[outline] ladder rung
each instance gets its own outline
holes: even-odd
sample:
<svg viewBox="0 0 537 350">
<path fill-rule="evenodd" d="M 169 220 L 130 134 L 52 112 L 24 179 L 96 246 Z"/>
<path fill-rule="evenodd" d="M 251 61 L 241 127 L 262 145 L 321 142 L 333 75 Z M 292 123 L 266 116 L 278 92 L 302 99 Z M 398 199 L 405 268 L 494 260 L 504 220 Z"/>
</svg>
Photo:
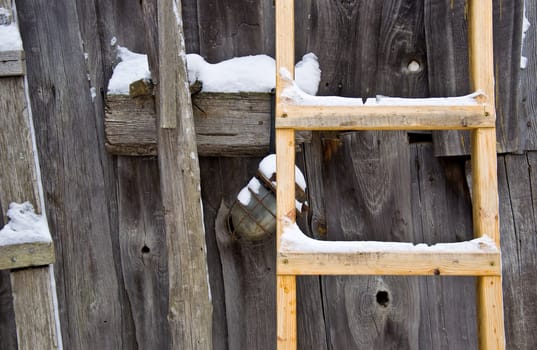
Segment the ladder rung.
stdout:
<svg viewBox="0 0 537 350">
<path fill-rule="evenodd" d="M 55 259 L 54 247 L 52 241 L 48 242 L 29 242 L 6 245 L 0 244 L 0 270 L 20 268 L 25 267 L 46 265 L 54 263 Z"/>
<path fill-rule="evenodd" d="M 499 276 L 501 272 L 501 259 L 499 250 L 490 238 L 484 237 L 467 242 L 451 243 L 446 243 L 429 246 L 423 244 L 415 245 L 411 243 L 381 242 L 366 242 L 362 241 L 346 242 L 322 241 L 309 238 L 299 231 L 282 235 L 277 262 L 277 272 L 281 275 L 433 275 L 474 276 Z"/>
<path fill-rule="evenodd" d="M 307 106 L 283 103 L 279 106 L 282 113 L 276 120 L 276 128 L 288 128 L 298 130 L 457 130 L 477 128 L 495 128 L 495 118 L 487 112 L 486 104 L 474 105 L 453 105 L 423 106 L 394 105 L 386 106 L 332 106 L 328 105 L 318 106 Z"/>
</svg>

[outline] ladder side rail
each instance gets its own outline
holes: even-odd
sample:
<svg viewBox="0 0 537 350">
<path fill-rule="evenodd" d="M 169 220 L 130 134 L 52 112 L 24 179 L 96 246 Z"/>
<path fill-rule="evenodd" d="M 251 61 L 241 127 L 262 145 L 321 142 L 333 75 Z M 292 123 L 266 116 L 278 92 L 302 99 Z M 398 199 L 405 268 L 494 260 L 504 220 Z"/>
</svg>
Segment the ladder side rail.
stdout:
<svg viewBox="0 0 537 350">
<path fill-rule="evenodd" d="M 277 188 L 276 192 L 277 208 L 277 239 L 276 248 L 279 253 L 280 240 L 283 233 L 285 217 L 295 222 L 295 153 L 295 131 L 291 129 L 276 129 L 276 158 Z M 281 91 L 290 83 L 281 78 L 280 72 L 282 68 L 290 72 L 294 78 L 294 0 L 276 0 L 276 119 L 282 116 Z M 277 346 L 278 350 L 287 349 L 292 350 L 297 348 L 296 291 L 296 275 L 280 275 L 278 268 L 278 256 L 277 258 L 276 294 L 277 300 Z"/>
<path fill-rule="evenodd" d="M 480 128 L 473 131 L 471 139 L 472 145 L 473 218 L 474 232 L 475 236 L 479 237 L 486 234 L 494 240 L 499 249 L 500 244 L 496 143 L 496 128 Z M 470 77 L 473 90 L 482 89 L 487 96 L 487 106 L 490 117 L 495 119 L 495 99 L 493 51 L 493 5 L 491 0 L 470 0 L 469 5 L 469 51 Z M 505 349 L 505 336 L 503 312 L 502 280 L 501 276 L 478 277 L 477 291 L 479 347 L 481 350 L 490 349 Z"/>
</svg>

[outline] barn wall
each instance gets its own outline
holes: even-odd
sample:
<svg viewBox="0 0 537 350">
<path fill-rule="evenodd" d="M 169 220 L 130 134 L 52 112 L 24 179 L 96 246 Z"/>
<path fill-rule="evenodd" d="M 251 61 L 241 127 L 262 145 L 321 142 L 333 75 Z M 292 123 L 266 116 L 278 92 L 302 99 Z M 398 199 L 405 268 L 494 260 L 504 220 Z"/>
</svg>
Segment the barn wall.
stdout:
<svg viewBox="0 0 537 350">
<path fill-rule="evenodd" d="M 103 100 L 115 58 L 115 44 L 141 52 L 150 44 L 145 41 L 143 9 L 147 12 L 153 2 L 120 0 L 66 1 L 27 0 L 17 2 L 27 61 L 31 97 L 44 182 L 46 208 L 57 251 L 56 269 L 64 344 L 67 349 L 159 349 L 168 348 L 166 251 L 156 158 L 111 157 L 104 149 Z M 315 133 L 311 142 L 301 147 L 296 160 L 307 176 L 312 209 L 301 223 L 307 233 L 322 239 L 448 242 L 471 239 L 471 199 L 466 182 L 465 155 L 468 143 L 460 134 L 444 133 L 409 135 L 404 132 Z M 467 93 L 465 0 L 297 1 L 297 59 L 310 50 L 318 54 L 323 74 L 319 93 L 346 96 L 373 96 L 377 94 L 407 96 L 454 95 Z M 301 349 L 476 349 L 475 287 L 474 278 L 300 277 L 299 282 L 299 344 Z M 527 70 L 518 71 L 522 1 L 495 1 L 495 44 L 499 121 L 499 151 L 510 153 L 498 157 L 506 322 L 508 349 L 536 349 L 537 339 L 531 335 L 537 324 L 535 251 L 537 228 L 536 201 L 537 137 L 534 132 L 535 106 L 535 31 L 526 36 Z M 222 221 L 237 192 L 255 172 L 259 158 L 200 158 L 210 281 L 214 308 L 213 335 L 214 349 L 273 349 L 275 344 L 274 241 L 269 239 L 254 245 L 230 239 Z M 183 4 L 187 51 L 200 53 L 211 63 L 238 55 L 274 53 L 272 1 L 242 0 L 184 0 Z M 15 349 L 9 303 L 9 288 L 0 277 L 0 335 L 8 334 L 1 347 Z M 421 64 L 418 73 L 405 68 L 412 59 Z M 527 9 L 532 23 L 537 23 L 533 1 Z M 517 90 L 519 73 L 525 88 Z"/>
</svg>

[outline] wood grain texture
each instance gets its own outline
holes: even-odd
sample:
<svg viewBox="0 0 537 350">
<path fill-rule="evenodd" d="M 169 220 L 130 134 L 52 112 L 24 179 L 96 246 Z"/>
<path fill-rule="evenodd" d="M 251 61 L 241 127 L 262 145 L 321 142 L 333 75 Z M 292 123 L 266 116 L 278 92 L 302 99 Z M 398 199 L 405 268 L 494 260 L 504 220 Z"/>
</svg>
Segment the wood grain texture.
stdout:
<svg viewBox="0 0 537 350">
<path fill-rule="evenodd" d="M 24 75 L 26 70 L 23 51 L 0 51 L 0 77 L 9 76 L 19 76 Z"/>
<path fill-rule="evenodd" d="M 523 127 L 519 117 L 520 112 L 518 107 L 519 95 L 518 82 L 520 71 L 520 58 L 521 26 L 523 2 L 519 0 L 507 2 L 499 0 L 493 0 L 494 46 L 494 64 L 493 68 L 496 81 L 495 90 L 496 96 L 498 152 L 521 152 L 528 131 Z M 464 77 L 468 72 L 468 50 L 466 1 L 460 0 L 452 1 L 425 1 L 425 10 L 428 60 L 431 70 L 429 75 L 430 89 L 431 96 L 452 95 L 467 92 L 469 79 Z M 469 154 L 470 150 L 469 146 L 470 142 L 469 136 L 458 132 L 435 133 L 435 154 L 440 155 L 454 155 Z M 438 42 L 445 43 L 439 47 Z"/>
<path fill-rule="evenodd" d="M 523 145 L 523 150 L 537 150 L 537 90 L 533 87 L 537 86 L 537 61 L 535 58 L 535 52 L 537 52 L 537 30 L 533 29 L 527 31 L 523 44 L 522 54 L 528 59 L 526 68 L 520 72 L 520 91 L 519 98 L 520 112 L 523 117 L 518 119 L 524 132 L 523 134 L 525 137 Z M 531 24 L 537 23 L 537 2 L 525 1 L 526 11 L 526 15 Z"/>
<path fill-rule="evenodd" d="M 149 53 L 158 59 L 159 88 L 157 92 L 158 110 L 158 156 L 168 259 L 168 274 L 169 286 L 167 318 L 170 329 L 170 344 L 171 348 L 202 349 L 212 349 L 212 308 L 209 286 L 206 255 L 206 248 L 200 188 L 200 174 L 195 137 L 193 116 L 186 65 L 185 47 L 181 15 L 181 1 L 170 0 L 157 3 L 158 28 L 145 28 L 149 31 L 157 30 L 159 41 L 158 51 Z M 167 80 L 166 84 L 160 85 L 164 75 Z M 164 113 L 170 114 L 165 118 Z M 151 68 L 153 76 L 155 71 Z"/>
<path fill-rule="evenodd" d="M 56 331 L 49 270 L 49 266 L 44 266 L 35 268 L 19 270 L 11 273 L 11 278 L 15 316 L 17 327 L 18 350 L 47 349 L 58 349 L 58 339 Z"/>
<path fill-rule="evenodd" d="M 429 130 L 452 129 L 462 129 L 482 127 L 494 127 L 495 120 L 493 116 L 489 116 L 488 107 L 483 105 L 461 106 L 373 106 L 350 107 L 346 106 L 304 106 L 292 104 L 281 103 L 277 111 L 276 128 L 292 128 L 298 130 Z"/>
<path fill-rule="evenodd" d="M 54 249 L 52 242 L 48 243 L 40 242 L 32 242 L 34 243 L 29 243 L 9 245 L 0 245 L 0 270 L 21 268 L 22 267 L 39 266 L 51 264 L 55 262 Z"/>
<path fill-rule="evenodd" d="M 2 346 L 7 350 L 17 350 L 17 338 L 14 312 L 10 278 L 10 271 L 0 271 L 0 339 L 2 339 Z"/>
<path fill-rule="evenodd" d="M 242 93 L 234 94 L 212 93 L 201 93 L 192 96 L 197 148 L 200 156 L 259 156 L 268 154 L 270 134 L 270 95 L 263 93 Z M 106 147 L 111 154 L 135 156 L 142 155 L 157 155 L 154 96 L 140 96 L 132 98 L 125 95 L 108 95 L 106 102 L 105 127 Z M 300 132 L 297 136 L 297 143 L 309 142 L 312 133 L 307 132 Z"/>
<path fill-rule="evenodd" d="M 506 349 L 531 349 L 537 346 L 537 338 L 529 335 L 537 324 L 537 313 L 528 310 L 536 310 L 536 291 L 532 282 L 536 278 L 537 272 L 534 267 L 537 262 L 535 252 L 537 248 L 536 234 L 537 230 L 537 218 L 535 209 L 537 200 L 534 189 L 537 179 L 537 152 L 529 152 L 525 155 L 506 155 L 498 158 L 499 195 L 500 201 L 500 226 L 502 238 L 503 282 L 506 334 Z"/>
<path fill-rule="evenodd" d="M 417 143 L 411 145 L 412 209 L 415 242 L 424 242 L 429 244 L 441 242 L 455 242 L 473 239 L 472 228 L 471 204 L 465 180 L 464 161 L 456 159 L 440 159 L 434 157 L 432 143 Z M 443 277 L 441 278 L 419 278 L 419 294 L 422 301 L 420 306 L 419 349 L 477 349 L 477 328 L 475 304 L 475 277 Z"/>
<path fill-rule="evenodd" d="M 0 132 L 0 146 L 1 152 L 0 161 L 7 170 L 0 173 L 0 202 L 3 208 L 7 208 L 10 203 L 15 202 L 21 203 L 27 201 L 33 204 L 37 214 L 41 213 L 41 201 L 38 189 L 37 166 L 32 141 L 31 121 L 28 111 L 23 77 L 12 77 L 8 78 L 0 78 L 0 108 L 3 112 L 3 126 Z M 11 280 L 17 339 L 19 349 L 57 349 L 58 339 L 52 303 L 52 291 L 50 282 L 49 267 L 45 266 L 26 270 L 11 271 Z M 23 255 L 18 250 L 19 246 L 6 246 L 1 248 L 2 262 L 0 268 L 9 268 L 9 264 L 23 263 L 31 266 L 37 264 L 48 264 L 54 261 L 54 250 L 51 243 L 41 247 L 33 246 L 34 254 Z M 7 221 L 4 213 L 2 213 L 2 222 Z M 36 261 L 31 260 L 35 257 Z"/>
<path fill-rule="evenodd" d="M 157 159 L 147 158 L 119 157 L 118 162 L 119 235 L 121 251 L 121 266 L 128 298 L 128 303 L 133 319 L 137 347 L 141 349 L 165 349 L 169 348 L 170 333 L 166 317 L 168 300 L 167 255 L 162 203 L 159 189 L 158 164 Z"/>
<path fill-rule="evenodd" d="M 119 250 L 114 215 L 115 196 L 112 161 L 106 154 L 103 143 L 102 118 L 98 118 L 91 96 L 76 4 L 72 1 L 56 2 L 54 6 L 42 1 L 30 1 L 18 4 L 18 14 L 26 53 L 30 93 L 37 133 L 37 143 L 42 166 L 43 182 L 49 223 L 57 248 L 57 263 L 62 267 L 55 270 L 58 286 L 61 321 L 64 347 L 81 349 L 133 347 L 125 325 L 131 319 L 127 312 L 128 308 L 122 308 L 119 269 L 114 268 Z"/>
<path fill-rule="evenodd" d="M 258 1 L 198 0 L 198 21 L 200 46 L 199 53 L 211 63 L 217 62 L 237 56 L 241 56 L 257 54 L 267 54 L 274 57 L 274 3 L 270 1 Z M 214 20 L 217 13 L 219 20 Z"/>
</svg>

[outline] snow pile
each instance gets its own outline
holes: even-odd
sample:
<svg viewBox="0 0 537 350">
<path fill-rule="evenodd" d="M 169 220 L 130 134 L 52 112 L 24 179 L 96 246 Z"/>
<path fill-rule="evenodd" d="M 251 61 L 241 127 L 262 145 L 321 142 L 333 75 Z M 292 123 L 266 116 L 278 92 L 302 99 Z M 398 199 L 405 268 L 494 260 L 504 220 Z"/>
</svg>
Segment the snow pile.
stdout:
<svg viewBox="0 0 537 350">
<path fill-rule="evenodd" d="M 148 65 L 147 55 L 134 53 L 124 47 L 118 46 L 118 57 L 121 61 L 115 68 L 112 76 L 109 82 L 108 90 L 108 94 L 129 94 L 129 87 L 130 83 L 142 79 L 149 80 L 151 76 Z"/>
<path fill-rule="evenodd" d="M 335 96 L 313 96 L 302 89 L 296 80 L 292 80 L 291 73 L 282 67 L 280 74 L 283 79 L 288 81 L 291 84 L 283 90 L 281 96 L 285 99 L 294 104 L 304 106 L 349 106 L 347 107 L 366 106 L 427 106 L 478 105 L 476 98 L 484 94 L 480 90 L 468 95 L 457 97 L 429 98 L 406 98 L 390 97 L 379 95 L 374 98 L 367 98 L 365 105 L 361 98 L 354 98 Z"/>
<path fill-rule="evenodd" d="M 207 63 L 199 54 L 187 54 L 188 77 L 191 84 L 198 80 L 202 82 L 202 92 L 270 92 L 275 86 L 275 60 L 267 55 L 260 55 L 237 57 L 214 64 Z M 129 84 L 137 80 L 151 78 L 146 55 L 134 53 L 123 47 L 118 46 L 118 57 L 121 61 L 114 70 L 108 89 L 108 94 L 129 94 Z M 307 53 L 296 66 L 297 85 L 304 91 L 314 96 L 317 92 L 321 74 L 317 57 L 312 53 Z"/>
<path fill-rule="evenodd" d="M 281 238 L 281 251 L 290 253 L 295 252 L 314 253 L 348 253 L 371 252 L 410 252 L 433 253 L 451 252 L 456 251 L 460 253 L 482 253 L 484 252 L 495 253 L 499 251 L 492 239 L 486 235 L 482 237 L 468 241 L 455 243 L 441 243 L 430 246 L 426 244 L 420 244 L 392 242 L 362 241 L 324 241 L 313 239 L 305 235 L 296 224 L 287 218 L 284 221 L 284 227 L 283 234 Z"/>
<path fill-rule="evenodd" d="M 195 54 L 188 54 L 187 59 L 188 73 L 190 84 L 197 80 L 201 81 L 203 85 L 202 91 L 207 92 L 270 92 L 275 86 L 275 60 L 267 55 L 260 55 L 237 57 L 214 64 L 207 63 L 201 56 Z M 317 92 L 320 79 L 320 71 L 317 57 L 312 53 L 308 53 L 296 64 L 297 84 L 307 93 L 315 95 Z"/>
<path fill-rule="evenodd" d="M 270 154 L 261 161 L 259 165 L 259 169 L 266 179 L 271 179 L 272 175 L 276 173 L 276 154 Z M 303 174 L 295 164 L 295 182 L 302 190 L 306 191 L 306 183 L 305 178 Z M 274 180 L 272 184 L 277 184 Z"/>
<path fill-rule="evenodd" d="M 52 242 L 46 219 L 43 215 L 39 215 L 35 214 L 34 208 L 28 201 L 22 204 L 14 203 L 10 203 L 7 215 L 10 220 L 0 231 L 0 246 L 4 245 L 8 245 L 37 242 L 50 243 Z"/>
<path fill-rule="evenodd" d="M 256 177 L 253 177 L 245 187 L 243 187 L 237 196 L 237 200 L 244 206 L 248 206 L 252 199 L 251 194 L 253 193 L 258 194 L 262 185 Z M 259 170 L 264 177 L 268 180 L 270 180 L 276 172 L 276 154 L 270 154 L 263 159 L 259 164 Z M 306 183 L 304 175 L 295 164 L 295 182 L 304 192 L 306 189 Z M 308 203 L 302 203 L 295 199 L 295 203 L 296 209 L 300 212 L 302 212 L 303 205 Z M 276 181 L 271 181 L 275 188 L 277 184 Z"/>
<path fill-rule="evenodd" d="M 23 50 L 22 42 L 21 38 L 17 24 L 13 22 L 13 23 L 6 25 L 0 25 L 0 51 L 14 51 Z M 1 11 L 4 8 L 0 8 Z"/>
<path fill-rule="evenodd" d="M 523 50 L 525 37 L 531 25 L 527 17 L 526 12 L 526 3 L 524 3 L 524 16 L 522 26 L 522 32 L 521 49 L 521 53 Z M 521 69 L 525 69 L 527 65 L 527 57 L 526 57 L 522 55 L 521 57 L 520 66 Z"/>
</svg>

